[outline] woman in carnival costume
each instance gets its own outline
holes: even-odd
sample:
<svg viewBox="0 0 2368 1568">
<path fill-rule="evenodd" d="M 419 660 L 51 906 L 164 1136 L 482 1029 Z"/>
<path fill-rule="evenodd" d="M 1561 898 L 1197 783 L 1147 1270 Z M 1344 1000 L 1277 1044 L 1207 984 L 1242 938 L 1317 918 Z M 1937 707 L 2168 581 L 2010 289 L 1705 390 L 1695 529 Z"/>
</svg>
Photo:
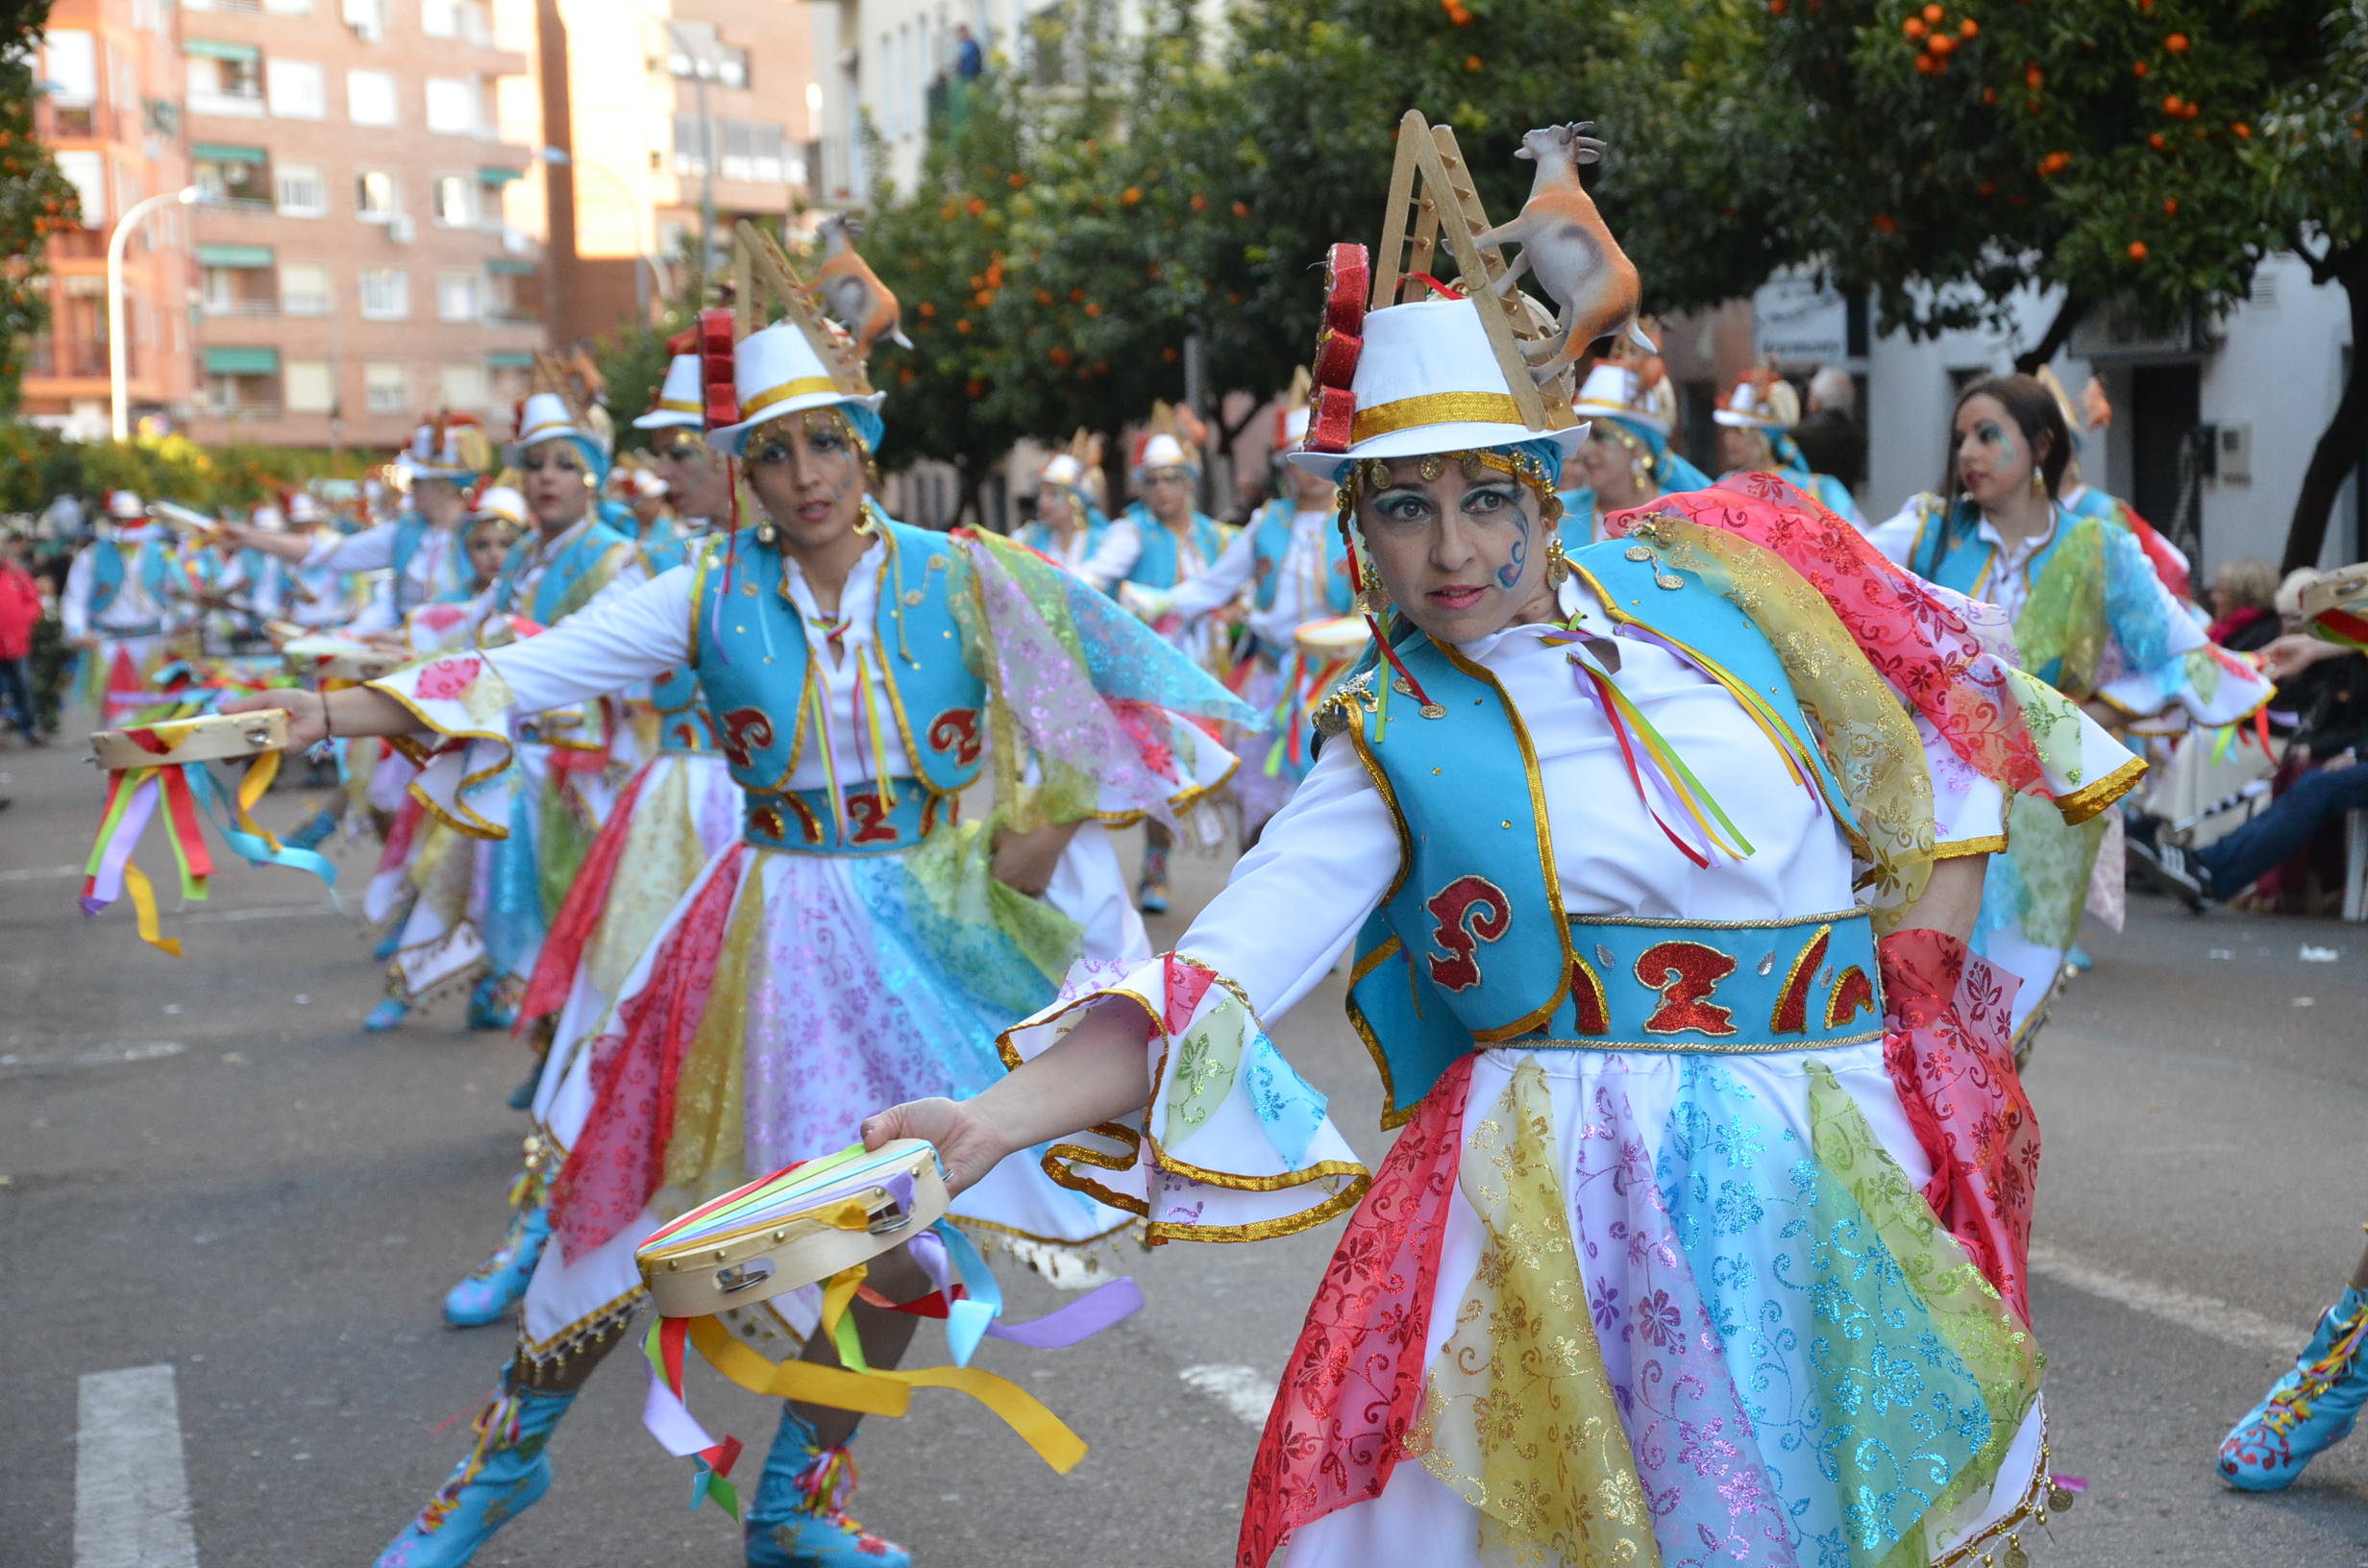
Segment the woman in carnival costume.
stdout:
<svg viewBox="0 0 2368 1568">
<path fill-rule="evenodd" d="M 866 1139 L 929 1138 L 960 1181 L 1047 1138 L 1063 1179 L 1141 1213 L 1152 1239 L 1244 1240 L 1298 1231 L 1356 1208 L 1288 1367 L 1251 1476 L 1238 1559 L 1244 1568 L 1513 1561 L 1958 1564 L 2008 1541 L 2045 1490 L 2044 1426 L 2023 1274 L 2038 1135 L 2005 1047 L 2002 980 L 1964 948 L 2002 786 L 2063 793 L 2119 748 L 1957 615 L 1956 600 L 1887 564 L 1849 527 L 1757 477 L 1612 519 L 1613 539 L 1565 557 L 1553 536 L 1556 460 L 1584 435 L 1525 417 L 1480 317 L 1497 296 L 1478 290 L 1351 317 L 1336 293 L 1327 323 L 1363 339 L 1350 388 L 1322 388 L 1306 465 L 1332 478 L 1376 600 L 1376 655 L 1326 710 L 1327 745 L 1306 781 L 1172 953 L 1127 972 L 1080 973 L 1063 999 L 1004 1037 L 1012 1075 L 972 1101 L 907 1104 L 867 1121 Z M 1311 1090 L 1277 1057 L 1269 1030 L 1355 943 L 1349 1015 L 1381 1066 L 1398 1141 L 1369 1187 Z"/>
<path fill-rule="evenodd" d="M 609 767 L 629 740 L 619 701 L 595 699 L 565 713 L 541 712 L 517 723 L 501 775 L 470 797 L 481 815 L 456 820 L 461 832 L 481 841 L 470 917 L 452 921 L 447 902 L 423 899 L 409 913 L 392 961 L 388 994 L 364 1020 L 368 1030 L 391 1030 L 430 992 L 474 970 L 480 974 L 468 1002 L 470 1027 L 508 1030 L 550 921 L 616 796 Z M 562 392 L 559 368 L 544 360 L 518 418 L 518 435 L 504 456 L 518 469 L 532 529 L 512 548 L 494 582 L 470 603 L 464 625 L 481 643 L 513 630 L 540 632 L 582 609 L 603 594 L 635 587 L 649 577 L 641 547 L 599 519 L 594 504 L 610 457 L 606 418 Z"/>
<path fill-rule="evenodd" d="M 1770 474 L 1792 484 L 1857 527 L 1863 528 L 1866 523 L 1847 486 L 1832 476 L 1813 472 L 1787 430 L 1799 420 L 1799 402 L 1792 388 L 1772 368 L 1763 366 L 1749 373 L 1714 410 L 1714 420 L 1721 427 L 1720 454 L 1730 476 L 1751 473 Z"/>
<path fill-rule="evenodd" d="M 2111 726 L 2136 719 L 2210 726 L 2236 723 L 2263 705 L 2273 689 L 2254 664 L 2216 648 L 2162 583 L 2134 535 L 2100 517 L 2073 518 L 2055 498 L 2070 454 L 2069 434 L 2057 400 L 2033 377 L 2006 376 L 1976 381 L 1961 394 L 1953 418 L 1945 500 L 1930 492 L 1913 497 L 1899 515 L 1868 531 L 1871 544 L 1912 573 L 1986 605 L 1992 624 L 2010 628 L 2026 668 Z M 2026 1059 L 2047 1006 L 2065 976 L 2108 824 L 2100 816 L 2144 765 L 2127 753 L 2118 767 L 2098 777 L 2060 815 L 2018 797 L 1991 864 L 1975 949 L 2022 978 L 2013 1019 L 2017 1056 Z"/>
<path fill-rule="evenodd" d="M 99 538 L 76 557 L 68 571 L 59 608 L 65 643 L 79 651 L 73 688 L 105 728 L 159 699 L 150 690 L 171 639 L 196 613 L 162 527 L 151 521 L 140 498 L 130 489 L 111 492 Z"/>
<path fill-rule="evenodd" d="M 363 895 L 363 919 L 388 927 L 388 938 L 374 957 L 390 966 L 417 914 L 423 942 L 427 933 L 482 928 L 484 879 L 481 874 L 491 848 L 435 817 L 407 785 L 406 796 L 388 816 L 379 863 Z M 513 486 L 493 482 L 463 503 L 463 517 L 454 533 L 460 551 L 461 581 L 407 616 L 406 642 L 415 655 L 444 652 L 506 634 L 500 626 L 480 630 L 469 608 L 496 581 L 510 551 L 531 528 L 526 498 Z M 390 1005 L 391 999 L 380 1002 L 363 1025 L 374 1032 L 401 1021 L 408 1008 Z M 407 782 L 418 773 L 408 757 L 389 749 L 380 771 L 399 769 Z M 407 988 L 401 969 L 389 967 L 388 989 Z"/>
<path fill-rule="evenodd" d="M 1014 540 L 1040 552 L 1098 590 L 1109 594 L 1134 569 L 1143 550 L 1139 527 L 1131 516 L 1108 519 L 1100 501 L 1102 439 L 1081 429 L 1075 433 L 1068 450 L 1054 453 L 1038 473 L 1035 489 L 1035 517 L 1013 533 Z"/>
<path fill-rule="evenodd" d="M 1638 507 L 1668 493 L 1711 488 L 1711 479 L 1669 447 L 1670 425 L 1652 385 L 1636 365 L 1623 361 L 1598 363 L 1591 369 L 1572 405 L 1575 413 L 1590 422 L 1589 437 L 1575 456 L 1587 479 L 1587 510 L 1578 516 L 1565 515 L 1561 534 L 1567 551 L 1606 539 L 1604 519 L 1609 513 Z"/>
<path fill-rule="evenodd" d="M 1147 952 L 1102 824 L 1173 815 L 1222 782 L 1232 764 L 1185 716 L 1238 722 L 1241 705 L 1136 620 L 1032 554 L 992 535 L 938 535 L 889 520 L 870 499 L 880 403 L 845 340 L 803 314 L 740 341 L 732 369 L 742 419 L 709 437 L 741 459 L 763 518 L 679 569 L 530 642 L 415 666 L 362 690 L 294 700 L 296 745 L 322 731 L 429 729 L 468 744 L 432 764 L 419 787 L 458 820 L 481 821 L 481 781 L 498 777 L 521 716 L 692 666 L 743 803 L 739 839 L 707 864 L 619 987 L 594 1036 L 552 1064 L 536 1107 L 561 1162 L 550 1192 L 553 1237 L 529 1286 L 518 1348 L 467 1458 L 382 1561 L 415 1568 L 458 1563 L 550 1483 L 544 1444 L 594 1364 L 619 1341 L 641 1298 L 633 1247 L 660 1220 L 763 1172 L 843 1147 L 869 1107 L 907 1092 L 971 1092 L 1000 1075 L 993 1042 L 999 1018 L 1052 998 L 1057 975 L 1082 954 L 1114 961 Z M 894 1568 L 907 1557 L 845 1517 L 851 1413 L 790 1403 L 744 1521 L 750 1564 Z M 1013 1161 L 968 1192 L 953 1216 L 972 1231 L 1055 1246 L 1091 1246 L 1129 1223 L 1127 1214 L 1053 1185 L 1032 1161 Z M 872 1365 L 896 1365 L 915 1320 L 860 1303 L 853 1308 Z M 775 1358 L 802 1353 L 785 1321 L 764 1311 L 734 1326 Z M 871 1265 L 878 1289 L 919 1295 L 921 1271 L 900 1255 Z M 984 821 L 958 821 L 961 793 L 991 767 L 997 803 Z M 828 1335 L 814 1335 L 803 1355 L 827 1361 Z M 661 1073 L 675 1088 L 668 1102 L 647 1091 Z"/>
<path fill-rule="evenodd" d="M 2184 553 L 2125 501 L 2087 483 L 2080 466 L 2085 431 L 2109 426 L 2114 413 L 2099 380 L 2091 377 L 2078 411 L 2070 395 L 2050 367 L 2042 366 L 2034 377 L 2056 400 L 2067 429 L 2071 454 L 2060 480 L 2059 498 L 2068 515 L 2076 519 L 2095 517 L 2130 529 L 2168 591 L 2183 604 L 2194 605 L 2191 565 Z"/>
<path fill-rule="evenodd" d="M 511 1221 L 496 1249 L 446 1294 L 444 1320 L 456 1328 L 494 1324 L 523 1297 L 550 1234 L 547 1198 L 555 1156 L 568 1146 L 551 1133 L 548 1113 L 579 1055 L 590 1046 L 625 979 L 673 908 L 716 854 L 741 835 L 740 791 L 716 745 L 712 721 L 700 699 L 696 671 L 685 665 L 650 681 L 648 756 L 624 786 L 556 913 L 520 1006 L 519 1027 L 537 1037 L 539 1071 L 527 1082 L 535 1126 L 526 1140 L 525 1169 L 511 1187 Z M 728 474 L 712 495 L 705 484 L 726 469 L 726 459 L 705 446 L 701 358 L 685 353 L 675 357 L 655 406 L 632 422 L 661 443 L 669 468 L 692 470 L 691 494 L 725 531 L 729 506 Z M 707 528 L 705 517 L 686 519 L 699 532 L 679 535 L 671 523 L 662 538 L 643 542 L 645 554 L 671 551 L 674 566 Z M 678 439 L 692 435 L 711 462 L 694 465 Z"/>
<path fill-rule="evenodd" d="M 1202 666 L 1221 674 L 1230 667 L 1221 630 L 1205 617 L 1192 622 L 1163 608 L 1166 596 L 1210 568 L 1225 551 L 1232 530 L 1196 509 L 1196 495 L 1201 472 L 1200 443 L 1206 431 L 1191 409 L 1158 403 L 1146 431 L 1137 438 L 1129 473 L 1138 496 L 1121 519 L 1134 526 L 1142 548 L 1120 591 L 1120 599 Z M 1164 823 L 1147 823 L 1145 847 L 1136 903 L 1144 914 L 1164 914 L 1169 907 L 1168 858 L 1175 841 Z"/>
<path fill-rule="evenodd" d="M 1277 417 L 1275 451 L 1282 492 L 1263 506 L 1210 569 L 1156 600 L 1157 614 L 1179 616 L 1188 625 L 1250 595 L 1246 640 L 1227 682 L 1263 717 L 1258 727 L 1244 730 L 1236 746 L 1245 763 L 1233 785 L 1245 846 L 1255 843 L 1260 832 L 1314 763 L 1307 726 L 1316 703 L 1346 670 L 1346 657 L 1302 649 L 1298 634 L 1304 626 L 1347 616 L 1355 608 L 1345 541 L 1331 525 L 1333 490 L 1328 481 L 1284 460 L 1305 436 L 1309 422 L 1307 372 L 1302 370 Z"/>
</svg>

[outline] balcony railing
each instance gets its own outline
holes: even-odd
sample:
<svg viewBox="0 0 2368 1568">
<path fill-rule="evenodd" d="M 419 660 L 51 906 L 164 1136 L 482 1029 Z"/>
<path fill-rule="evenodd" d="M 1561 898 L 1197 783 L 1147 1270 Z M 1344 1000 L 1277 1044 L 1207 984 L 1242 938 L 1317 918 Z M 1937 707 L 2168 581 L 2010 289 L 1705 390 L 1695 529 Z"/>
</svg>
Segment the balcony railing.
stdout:
<svg viewBox="0 0 2368 1568">
<path fill-rule="evenodd" d="M 241 117 L 261 117 L 266 110 L 262 95 L 231 95 L 191 91 L 187 99 L 187 109 L 191 113 Z"/>
<path fill-rule="evenodd" d="M 273 299 L 245 298 L 209 298 L 204 303 L 204 312 L 210 317 L 275 318 L 281 314 L 280 301 Z"/>
<path fill-rule="evenodd" d="M 236 216 L 258 216 L 274 215 L 277 209 L 273 202 L 266 199 L 220 196 L 205 196 L 199 204 L 202 210 Z"/>
<path fill-rule="evenodd" d="M 272 420 L 281 417 L 283 409 L 279 403 L 257 401 L 225 402 L 206 401 L 199 405 L 200 417 L 234 421 L 252 421 Z"/>
<path fill-rule="evenodd" d="M 481 318 L 482 324 L 497 327 L 538 327 L 542 325 L 542 318 L 536 313 L 513 306 L 498 306 L 485 309 Z"/>
</svg>

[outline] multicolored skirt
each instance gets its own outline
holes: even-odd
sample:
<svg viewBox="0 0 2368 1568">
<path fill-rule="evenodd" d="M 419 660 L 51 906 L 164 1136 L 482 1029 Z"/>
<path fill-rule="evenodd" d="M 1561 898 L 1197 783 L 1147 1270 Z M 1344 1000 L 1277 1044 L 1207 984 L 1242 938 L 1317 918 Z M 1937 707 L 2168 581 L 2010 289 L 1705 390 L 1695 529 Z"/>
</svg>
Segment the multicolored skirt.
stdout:
<svg viewBox="0 0 2368 1568">
<path fill-rule="evenodd" d="M 1312 1091 L 1281 1059 L 1236 990 L 1181 956 L 1092 984 L 1005 1038 L 1012 1060 L 1048 1044 L 1060 1015 L 1098 997 L 1124 996 L 1161 1021 L 1150 1042 L 1158 1089 L 1130 1146 L 1087 1137 L 1051 1153 L 1056 1173 L 1143 1215 L 1153 1238 L 1247 1239 L 1295 1230 L 1356 1207 L 1284 1373 L 1248 1485 L 1238 1562 L 1320 1568 L 1538 1562 L 1906 1568 L 1976 1561 L 2035 1513 L 2048 1479 L 2038 1349 L 2025 1322 L 2021 1272 L 2037 1133 L 2004 1053 L 2011 987 L 1933 933 L 1904 955 L 1917 997 L 1892 1006 L 1882 1041 L 1823 1049 L 1736 1053 L 1499 1046 L 1461 1057 L 1420 1102 L 1369 1188 Z"/>
<path fill-rule="evenodd" d="M 733 839 L 696 876 L 607 999 L 597 977 L 604 959 L 588 950 L 560 1015 L 533 1112 L 555 1167 L 550 1202 L 555 1236 L 527 1291 L 522 1354 L 550 1360 L 614 1330 L 641 1300 L 632 1249 L 656 1225 L 752 1178 L 855 1142 L 862 1119 L 885 1106 L 931 1095 L 973 1095 L 1002 1075 L 994 1041 L 1001 1025 L 1045 1004 L 1080 949 L 1139 958 L 1149 952 L 1106 833 L 1090 824 L 1073 842 L 1046 899 L 1032 899 L 992 881 L 986 823 L 942 828 L 915 850 L 891 855 L 831 856 L 760 848 Z M 1087 1248 L 1125 1229 L 1131 1216 L 1053 1184 L 1031 1154 L 1012 1158 L 956 1201 L 952 1216 L 978 1239 Z M 785 1356 L 794 1340 L 757 1346 Z"/>
</svg>

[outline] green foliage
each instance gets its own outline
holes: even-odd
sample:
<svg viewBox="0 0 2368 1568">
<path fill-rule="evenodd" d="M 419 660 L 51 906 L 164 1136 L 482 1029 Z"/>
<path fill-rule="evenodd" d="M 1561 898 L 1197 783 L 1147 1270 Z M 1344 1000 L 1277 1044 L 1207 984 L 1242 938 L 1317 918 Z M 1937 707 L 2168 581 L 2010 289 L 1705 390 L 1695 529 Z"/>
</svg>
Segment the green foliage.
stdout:
<svg viewBox="0 0 2368 1568">
<path fill-rule="evenodd" d="M 253 506 L 315 478 L 358 478 L 384 459 L 384 454 L 234 444 L 202 448 L 185 436 L 139 437 L 128 442 L 68 442 L 49 431 L 12 421 L 0 422 L 0 512 L 30 512 L 42 508 L 57 493 L 71 492 L 96 499 L 112 489 L 129 488 L 148 500 L 169 500 L 202 510 Z"/>
<path fill-rule="evenodd" d="M 47 148 L 34 135 L 35 103 L 32 42 L 47 21 L 48 0 L 12 0 L 0 13 L 0 416 L 12 412 L 20 402 L 22 374 L 30 339 L 47 328 L 46 251 L 49 234 L 75 227 L 81 219 L 77 192 L 60 172 Z"/>
<path fill-rule="evenodd" d="M 674 303 L 655 325 L 630 321 L 594 345 L 592 357 L 606 385 L 607 405 L 614 419 L 618 452 L 647 449 L 650 432 L 633 428 L 631 420 L 654 406 L 672 356 L 666 342 L 690 325 L 679 305 Z"/>
</svg>

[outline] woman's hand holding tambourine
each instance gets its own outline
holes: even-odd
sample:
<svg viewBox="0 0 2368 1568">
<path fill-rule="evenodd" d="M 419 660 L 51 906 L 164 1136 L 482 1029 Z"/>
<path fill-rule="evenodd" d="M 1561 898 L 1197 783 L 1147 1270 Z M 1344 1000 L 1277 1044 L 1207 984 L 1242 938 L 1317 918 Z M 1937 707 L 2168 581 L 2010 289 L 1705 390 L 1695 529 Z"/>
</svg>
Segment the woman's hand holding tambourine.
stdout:
<svg viewBox="0 0 2368 1568">
<path fill-rule="evenodd" d="M 288 740 L 284 751 L 299 754 L 330 737 L 325 698 L 320 694 L 292 689 L 276 689 L 223 700 L 218 711 L 226 714 L 279 709 L 288 713 Z"/>
</svg>

